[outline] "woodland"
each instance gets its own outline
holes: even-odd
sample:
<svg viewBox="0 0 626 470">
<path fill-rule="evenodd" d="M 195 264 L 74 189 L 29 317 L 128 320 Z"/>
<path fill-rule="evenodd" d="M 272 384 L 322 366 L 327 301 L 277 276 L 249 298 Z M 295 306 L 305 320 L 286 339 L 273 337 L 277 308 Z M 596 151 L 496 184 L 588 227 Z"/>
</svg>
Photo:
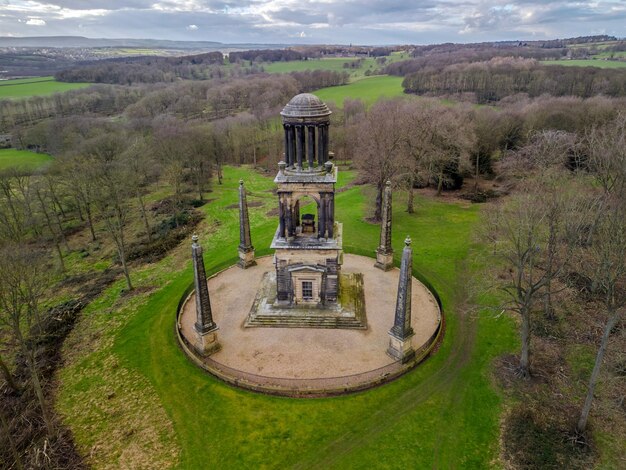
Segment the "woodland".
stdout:
<svg viewBox="0 0 626 470">
<path fill-rule="evenodd" d="M 529 468 L 619 468 L 626 460 L 625 350 L 626 270 L 626 70 L 542 65 L 541 60 L 565 57 L 575 44 L 592 54 L 606 40 L 619 52 L 624 43 L 602 36 L 558 41 L 376 48 L 334 48 L 330 46 L 231 53 L 227 64 L 219 53 L 180 57 L 107 59 L 74 66 L 55 74 L 58 81 L 93 83 L 89 87 L 47 96 L 0 101 L 0 134 L 10 136 L 4 146 L 54 157 L 42 166 L 0 168 L 0 463 L 3 468 L 86 468 L 120 464 L 117 453 L 87 455 L 84 435 L 77 440 L 63 372 L 76 353 L 64 345 L 66 338 L 105 335 L 104 330 L 89 331 L 87 317 L 120 313 L 160 291 L 143 283 L 145 272 L 186 254 L 186 244 L 195 230 L 217 237 L 229 222 L 203 216 L 224 198 L 231 172 L 244 171 L 249 179 L 270 181 L 283 153 L 283 130 L 278 115 L 295 94 L 350 84 L 347 71 L 315 70 L 270 74 L 263 68 L 272 62 L 302 61 L 332 54 L 352 62 L 363 55 L 376 58 L 375 73 L 403 76 L 403 96 L 368 104 L 358 97 L 346 96 L 341 106 L 331 102 L 331 147 L 336 161 L 348 176 L 341 191 L 363 203 L 349 215 L 374 233 L 381 216 L 382 192 L 388 179 L 394 187 L 394 214 L 403 229 L 423 217 L 435 224 L 461 208 L 477 212 L 469 233 L 439 248 L 454 274 L 420 273 L 444 293 L 444 311 L 451 317 L 449 342 L 458 336 L 457 322 L 495 322 L 506 317 L 513 332 L 483 368 L 462 370 L 480 377 L 498 400 L 498 415 L 490 418 L 477 467 Z M 141 466 L 192 466 L 155 452 Z M 475 356 L 494 339 L 480 337 Z M 392 61 L 390 54 L 406 52 L 407 60 Z M 260 199 L 275 197 L 264 185 Z M 440 353 L 445 357 L 454 346 L 447 342 Z M 258 212 L 258 228 L 269 215 Z M 98 309 L 113 294 L 110 307 Z M 446 292 L 448 280 L 458 294 Z"/>
</svg>

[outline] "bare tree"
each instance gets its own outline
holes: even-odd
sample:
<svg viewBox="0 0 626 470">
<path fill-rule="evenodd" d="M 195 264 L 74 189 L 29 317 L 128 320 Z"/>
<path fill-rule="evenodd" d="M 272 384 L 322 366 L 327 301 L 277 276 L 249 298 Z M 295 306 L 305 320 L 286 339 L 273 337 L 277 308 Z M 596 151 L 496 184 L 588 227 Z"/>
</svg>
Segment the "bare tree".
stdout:
<svg viewBox="0 0 626 470">
<path fill-rule="evenodd" d="M 382 210 L 382 196 L 386 181 L 392 179 L 400 168 L 400 148 L 403 142 L 402 122 L 403 116 L 403 105 L 401 100 L 378 101 L 369 111 L 366 118 L 362 120 L 357 129 L 358 141 L 355 156 L 355 162 L 364 178 L 376 188 L 374 220 L 380 221 Z"/>
<path fill-rule="evenodd" d="M 626 209 L 623 200 L 615 199 L 607 204 L 595 228 L 591 245 L 583 256 L 596 292 L 601 295 L 602 303 L 606 313 L 606 323 L 597 353 L 593 369 L 590 377 L 586 396 L 576 428 L 578 433 L 583 433 L 586 429 L 595 389 L 609 341 L 612 332 L 623 316 L 626 309 Z"/>
<path fill-rule="evenodd" d="M 40 303 L 49 282 L 44 255 L 19 245 L 6 245 L 0 249 L 0 262 L 3 268 L 0 272 L 0 321 L 9 328 L 26 361 L 34 389 L 49 437 L 53 435 L 54 429 L 52 418 L 47 406 L 36 362 L 34 346 L 35 342 L 30 340 L 24 330 L 33 332 L 33 326 L 40 322 Z"/>
<path fill-rule="evenodd" d="M 126 144 L 122 136 L 110 134 L 105 135 L 95 138 L 85 144 L 84 151 L 90 158 L 91 166 L 89 170 L 89 175 L 94 183 L 94 203 L 108 233 L 116 246 L 119 260 L 122 266 L 128 289 L 133 289 L 126 257 L 126 244 L 125 231 L 130 209 L 129 199 L 134 193 L 133 180 L 127 177 L 128 172 L 123 157 Z"/>
</svg>

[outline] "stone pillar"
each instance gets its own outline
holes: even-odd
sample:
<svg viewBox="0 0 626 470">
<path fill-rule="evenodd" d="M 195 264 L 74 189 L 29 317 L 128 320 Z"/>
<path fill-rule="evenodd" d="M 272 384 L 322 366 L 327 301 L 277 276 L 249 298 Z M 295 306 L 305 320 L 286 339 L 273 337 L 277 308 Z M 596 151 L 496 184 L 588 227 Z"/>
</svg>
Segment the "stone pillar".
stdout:
<svg viewBox="0 0 626 470">
<path fill-rule="evenodd" d="M 377 251 L 376 262 L 374 266 L 380 269 L 387 271 L 393 267 L 393 250 L 391 244 L 392 220 L 392 194 L 390 181 L 387 180 L 383 194 L 381 227 L 380 236 L 380 242 Z"/>
<path fill-rule="evenodd" d="M 295 166 L 296 162 L 296 139 L 295 128 L 292 124 L 289 127 L 290 150 L 290 161 L 288 166 L 292 167 Z"/>
<path fill-rule="evenodd" d="M 329 127 L 327 124 L 323 126 L 323 152 L 324 162 L 328 161 L 329 157 Z"/>
<path fill-rule="evenodd" d="M 323 127 L 322 125 L 318 125 L 317 130 L 317 153 L 318 165 L 320 166 L 324 165 L 325 162 L 323 154 Z"/>
<path fill-rule="evenodd" d="M 326 226 L 328 234 L 328 238 L 334 238 L 334 193 L 328 193 L 327 201 L 326 220 Z"/>
<path fill-rule="evenodd" d="M 308 154 L 307 152 L 308 160 L 308 164 L 309 168 L 313 168 L 315 159 L 315 126 L 308 126 L 308 134 L 307 138 L 308 142 Z"/>
<path fill-rule="evenodd" d="M 240 235 L 240 243 L 238 248 L 239 260 L 238 265 L 244 269 L 251 266 L 256 265 L 255 258 L 254 248 L 251 242 L 250 226 L 249 219 L 246 193 L 243 180 L 239 180 L 239 213 Z"/>
<path fill-rule="evenodd" d="M 320 193 L 320 199 L 318 207 L 318 238 L 326 238 L 326 193 Z"/>
<path fill-rule="evenodd" d="M 394 321 L 394 325 L 389 332 L 390 340 L 389 347 L 387 353 L 393 357 L 406 363 L 416 355 L 411 345 L 411 339 L 414 334 L 411 324 L 412 271 L 412 255 L 411 240 L 408 236 L 405 240 L 405 246 L 403 250 L 401 264 Z"/>
<path fill-rule="evenodd" d="M 198 242 L 198 236 L 193 234 L 192 241 L 192 256 L 194 275 L 194 280 L 196 307 L 196 320 L 194 327 L 196 334 L 196 340 L 194 347 L 199 354 L 207 356 L 220 349 L 220 345 L 217 340 L 217 332 L 218 328 L 213 320 L 206 275 L 202 253 L 202 249 Z"/>
<path fill-rule="evenodd" d="M 285 132 L 285 161 L 287 164 L 288 167 L 291 163 L 291 134 L 289 126 L 284 126 Z"/>
<path fill-rule="evenodd" d="M 305 137 L 304 130 L 303 126 L 296 126 L 296 145 L 297 163 L 297 167 L 300 172 L 303 166 L 304 155 L 305 149 Z"/>
<path fill-rule="evenodd" d="M 279 206 L 279 237 L 286 237 L 285 232 L 286 225 L 285 222 L 285 205 L 283 201 L 283 197 L 281 193 L 278 194 Z"/>
<path fill-rule="evenodd" d="M 292 219 L 292 211 L 290 197 L 284 194 L 283 199 L 283 207 L 285 219 L 286 231 L 286 238 L 290 238 L 294 235 Z"/>
</svg>

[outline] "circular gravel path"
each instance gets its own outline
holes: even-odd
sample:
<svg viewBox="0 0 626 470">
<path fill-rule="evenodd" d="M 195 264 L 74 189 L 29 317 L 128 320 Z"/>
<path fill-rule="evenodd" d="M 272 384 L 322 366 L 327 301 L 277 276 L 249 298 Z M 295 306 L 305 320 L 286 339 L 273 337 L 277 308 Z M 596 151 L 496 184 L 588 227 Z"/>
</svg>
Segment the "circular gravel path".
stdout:
<svg viewBox="0 0 626 470">
<path fill-rule="evenodd" d="M 263 274 L 274 269 L 271 256 L 259 258 L 256 266 L 243 270 L 234 265 L 209 279 L 208 283 L 214 319 L 219 328 L 217 335 L 223 349 L 209 357 L 211 363 L 249 374 L 271 378 L 298 379 L 323 379 L 349 376 L 366 373 L 392 364 L 396 361 L 386 354 L 389 339 L 388 332 L 393 323 L 399 272 L 397 268 L 385 272 L 373 267 L 374 259 L 345 253 L 342 268 L 343 273 L 358 272 L 364 274 L 364 284 L 368 330 L 290 328 L 244 328 L 243 324 L 252 305 Z M 437 302 L 429 290 L 413 277 L 412 294 L 412 324 L 415 334 L 412 340 L 413 349 L 418 350 L 431 339 L 441 323 L 441 314 Z M 179 329 L 183 336 L 193 342 L 195 314 L 195 299 L 192 294 L 184 304 L 179 320 Z"/>
</svg>

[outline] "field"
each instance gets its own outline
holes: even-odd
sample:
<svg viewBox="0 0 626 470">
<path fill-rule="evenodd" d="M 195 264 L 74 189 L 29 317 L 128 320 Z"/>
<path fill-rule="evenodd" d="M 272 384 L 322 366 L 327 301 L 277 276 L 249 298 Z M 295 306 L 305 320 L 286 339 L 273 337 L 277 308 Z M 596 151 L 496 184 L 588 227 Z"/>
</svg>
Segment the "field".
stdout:
<svg viewBox="0 0 626 470">
<path fill-rule="evenodd" d="M 431 282 L 441 297 L 446 317 L 446 334 L 441 348 L 421 366 L 390 384 L 354 395 L 325 399 L 293 399 L 272 397 L 239 390 L 226 385 L 192 365 L 176 345 L 174 334 L 175 311 L 181 294 L 192 281 L 188 242 L 160 262 L 133 271 L 138 294 L 121 297 L 122 281 L 109 288 L 100 299 L 88 306 L 65 345 L 66 366 L 59 373 L 58 409 L 73 432 L 81 451 L 96 466 L 158 468 L 173 466 L 177 468 L 379 468 L 392 461 L 394 468 L 487 468 L 496 463 L 502 397 L 493 388 L 489 372 L 493 357 L 516 347 L 514 322 L 504 316 L 469 316 L 460 304 L 468 277 L 468 253 L 475 248 L 469 236 L 479 220 L 478 206 L 417 198 L 415 215 L 405 213 L 400 192 L 395 198 L 393 243 L 398 261 L 403 238 L 409 233 L 414 239 L 414 274 Z M 250 209 L 253 242 L 259 255 L 270 254 L 269 244 L 277 222 L 266 213 L 275 207 L 272 179 L 248 169 L 226 167 L 223 186 L 214 185 L 210 203 L 202 207 L 207 220 L 199 228 L 209 274 L 235 262 L 238 239 L 238 211 L 230 209 L 237 201 L 237 181 L 243 177 L 250 192 L 247 202 L 261 205 Z M 367 223 L 369 190 L 357 185 L 337 194 L 337 219 L 344 223 L 344 249 L 348 252 L 372 256 L 378 241 L 378 226 Z M 349 182 L 353 174 L 341 171 L 340 187 Z"/>
<path fill-rule="evenodd" d="M 376 58 L 364 58 L 361 67 L 357 68 L 344 68 L 344 63 L 355 63 L 358 59 L 351 57 L 333 57 L 331 58 L 302 60 L 298 61 L 277 62 L 262 64 L 266 72 L 273 73 L 287 73 L 296 71 L 315 70 L 328 70 L 340 72 L 345 71 L 349 73 L 351 80 L 357 80 L 365 77 L 365 71 L 373 72 L 382 66 L 376 65 Z M 395 53 L 386 57 L 386 63 L 394 62 L 407 59 L 408 55 L 405 53 Z"/>
<path fill-rule="evenodd" d="M 364 78 L 346 85 L 325 88 L 315 91 L 316 95 L 325 102 L 334 102 L 337 106 L 342 107 L 343 103 L 346 98 L 356 99 L 358 98 L 370 105 L 382 98 L 392 98 L 404 95 L 402 84 L 403 78 L 394 76 L 382 75 Z"/>
<path fill-rule="evenodd" d="M 11 149 L 0 149 L 0 171 L 9 168 L 25 168 L 30 170 L 42 167 L 51 161 L 52 157 L 46 154 L 36 153 L 28 151 Z"/>
<path fill-rule="evenodd" d="M 542 61 L 541 63 L 548 65 L 576 66 L 585 67 L 612 68 L 626 68 L 626 61 L 622 62 L 618 61 L 601 60 L 587 59 L 583 59 L 579 60 L 552 60 Z"/>
<path fill-rule="evenodd" d="M 33 96 L 42 96 L 74 89 L 86 87 L 92 85 L 89 83 L 70 83 L 58 82 L 52 77 L 34 77 L 36 78 L 16 79 L 12 80 L 0 81 L 0 99 L 9 98 L 21 98 Z"/>
</svg>

